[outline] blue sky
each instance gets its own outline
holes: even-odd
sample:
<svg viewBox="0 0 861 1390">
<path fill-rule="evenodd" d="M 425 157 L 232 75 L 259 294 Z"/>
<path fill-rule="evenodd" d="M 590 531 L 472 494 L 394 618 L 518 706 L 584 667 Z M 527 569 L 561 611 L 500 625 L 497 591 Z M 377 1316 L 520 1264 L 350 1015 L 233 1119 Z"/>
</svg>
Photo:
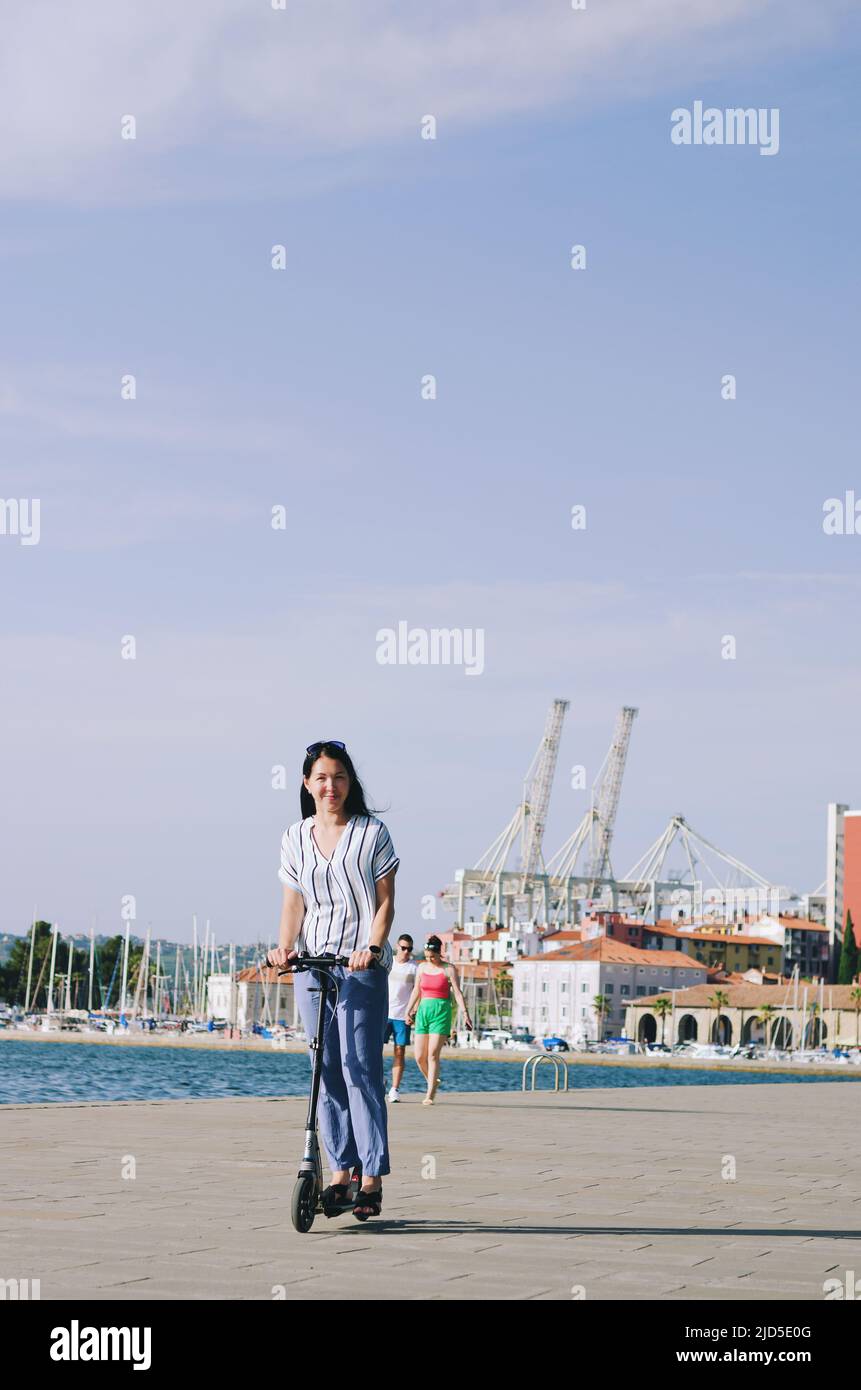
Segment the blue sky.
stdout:
<svg viewBox="0 0 861 1390">
<path fill-rule="evenodd" d="M 568 786 L 573 763 L 597 772 L 620 704 L 639 706 L 618 826 L 615 867 L 624 872 L 675 813 L 763 873 L 804 892 L 823 879 L 826 802 L 861 797 L 853 717 L 861 690 L 855 649 L 861 537 L 823 535 L 822 502 L 861 485 L 857 462 L 857 20 L 845 4 L 592 3 L 579 15 L 542 2 L 526 22 L 515 4 L 447 3 L 425 13 L 388 4 L 331 7 L 328 28 L 308 4 L 282 14 L 222 0 L 171 17 L 168 5 L 94 7 L 78 32 L 58 5 L 44 28 L 18 20 L 0 113 L 13 153 L 0 180 L 5 205 L 0 255 L 6 333 L 0 363 L 2 496 L 41 498 L 39 546 L 2 535 L 4 765 L 2 930 L 23 928 L 33 907 L 70 930 L 118 925 L 120 896 L 136 894 L 139 926 L 186 940 L 194 910 L 225 941 L 275 933 L 279 834 L 298 813 L 296 793 L 271 790 L 272 765 L 297 769 L 305 742 L 327 735 L 349 742 L 402 855 L 397 926 L 420 934 L 419 901 L 477 858 L 509 817 L 553 696 L 571 699 L 545 850 L 552 853 L 582 816 L 588 797 Z M 399 622 L 486 629 L 486 672 L 475 679 L 456 669 L 379 667 L 374 634 Z M 780 152 L 671 145 L 669 113 L 694 104 L 780 108 Z M 119 117 L 137 112 L 138 140 L 118 140 Z M 422 401 L 418 383 L 428 371 L 438 378 L 437 400 Z M 587 270 L 569 269 L 571 244 L 587 246 Z M 571 504 L 587 506 L 587 530 L 570 530 Z M 418 138 L 425 113 L 437 114 L 437 141 Z M 272 244 L 287 246 L 287 270 L 269 268 Z M 119 659 L 123 634 L 136 635 L 137 661 Z M 119 400 L 125 372 L 137 376 L 137 400 Z M 720 399 L 725 372 L 738 377 L 738 400 Z M 737 660 L 721 660 L 722 635 L 737 637 Z M 287 530 L 272 532 L 270 509 L 286 506 Z"/>
</svg>

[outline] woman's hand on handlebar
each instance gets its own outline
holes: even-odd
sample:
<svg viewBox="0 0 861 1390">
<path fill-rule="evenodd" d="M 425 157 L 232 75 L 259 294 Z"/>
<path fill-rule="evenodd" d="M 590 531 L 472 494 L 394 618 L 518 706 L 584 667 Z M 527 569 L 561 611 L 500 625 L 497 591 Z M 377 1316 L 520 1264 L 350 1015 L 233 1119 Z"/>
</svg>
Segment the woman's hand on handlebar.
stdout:
<svg viewBox="0 0 861 1390">
<path fill-rule="evenodd" d="M 379 958 L 367 948 L 363 950 L 356 950 L 351 953 L 347 968 L 352 971 L 365 970 L 371 968 L 374 962 Z"/>
<path fill-rule="evenodd" d="M 266 962 L 270 967 L 275 967 L 284 968 L 299 956 L 299 952 L 294 948 L 289 948 L 277 947 L 267 953 Z"/>
</svg>

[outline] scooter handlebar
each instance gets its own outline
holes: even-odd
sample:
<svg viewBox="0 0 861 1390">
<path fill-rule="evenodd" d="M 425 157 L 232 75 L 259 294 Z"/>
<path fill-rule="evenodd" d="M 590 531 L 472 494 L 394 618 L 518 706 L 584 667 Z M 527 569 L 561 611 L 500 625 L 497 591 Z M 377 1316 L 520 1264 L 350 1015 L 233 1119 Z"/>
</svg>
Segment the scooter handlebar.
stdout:
<svg viewBox="0 0 861 1390">
<path fill-rule="evenodd" d="M 323 956 L 299 956 L 287 968 L 278 970 L 279 976 L 303 970 L 336 966 L 348 966 L 350 956 L 321 955 Z M 370 968 L 376 967 L 377 961 L 372 960 Z"/>
</svg>

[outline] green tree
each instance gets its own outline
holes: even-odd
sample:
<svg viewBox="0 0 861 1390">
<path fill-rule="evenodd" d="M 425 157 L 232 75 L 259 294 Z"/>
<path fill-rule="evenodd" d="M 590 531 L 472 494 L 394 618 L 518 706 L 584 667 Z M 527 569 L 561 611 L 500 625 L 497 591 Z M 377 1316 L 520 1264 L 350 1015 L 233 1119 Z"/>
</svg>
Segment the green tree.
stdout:
<svg viewBox="0 0 861 1390">
<path fill-rule="evenodd" d="M 844 935 L 838 969 L 837 984 L 852 984 L 859 972 L 859 949 L 855 939 L 854 929 L 851 915 L 851 911 L 847 910 Z"/>
<path fill-rule="evenodd" d="M 52 924 L 41 920 L 36 922 L 29 1004 L 32 1009 L 43 1009 L 47 1007 L 52 946 Z M 11 1005 L 24 1005 L 26 998 L 31 936 L 29 932 L 14 943 L 8 961 L 0 969 L 0 994 Z M 117 1005 L 121 979 L 121 958 L 124 938 L 119 934 L 96 947 L 93 998 L 94 1007 L 102 1007 L 104 994 L 113 973 L 112 1004 Z M 89 945 L 86 938 L 73 943 L 70 1001 L 72 1007 L 87 1008 L 89 992 Z M 60 1009 L 65 1006 L 70 944 L 61 934 L 58 939 L 54 970 L 54 1005 Z M 131 941 L 129 956 L 129 984 L 136 979 L 143 952 L 143 943 Z"/>
<path fill-rule="evenodd" d="M 31 932 L 15 941 L 6 964 L 0 968 L 0 992 L 9 1005 L 24 1004 L 26 992 Z M 51 923 L 40 920 L 35 923 L 34 959 L 31 986 L 31 999 L 40 979 L 46 979 L 51 947 Z M 45 1003 L 45 989 L 41 988 L 42 998 Z"/>
</svg>

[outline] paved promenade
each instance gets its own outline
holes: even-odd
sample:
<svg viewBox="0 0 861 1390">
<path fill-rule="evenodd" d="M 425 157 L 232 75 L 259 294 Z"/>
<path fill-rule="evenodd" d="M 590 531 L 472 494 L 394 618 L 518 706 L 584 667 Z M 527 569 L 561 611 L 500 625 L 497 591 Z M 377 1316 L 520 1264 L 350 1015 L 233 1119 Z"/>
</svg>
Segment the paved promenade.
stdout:
<svg viewBox="0 0 861 1390">
<path fill-rule="evenodd" d="M 40 1279 L 42 1299 L 271 1299 L 280 1285 L 288 1298 L 570 1300 L 579 1287 L 588 1299 L 822 1300 L 824 1281 L 861 1268 L 861 1177 L 856 1146 L 861 1124 L 861 1092 L 856 1086 L 826 1083 L 585 1090 L 568 1094 L 442 1093 L 433 1108 L 410 1096 L 388 1109 L 394 1172 L 384 1180 L 384 1216 L 361 1225 L 351 1216 L 316 1220 L 310 1234 L 298 1235 L 289 1221 L 289 1201 L 301 1148 L 304 1100 L 243 1099 L 0 1107 L 0 1278 Z M 134 1159 L 135 1178 L 121 1176 Z M 734 1160 L 735 1180 L 722 1176 Z"/>
</svg>

